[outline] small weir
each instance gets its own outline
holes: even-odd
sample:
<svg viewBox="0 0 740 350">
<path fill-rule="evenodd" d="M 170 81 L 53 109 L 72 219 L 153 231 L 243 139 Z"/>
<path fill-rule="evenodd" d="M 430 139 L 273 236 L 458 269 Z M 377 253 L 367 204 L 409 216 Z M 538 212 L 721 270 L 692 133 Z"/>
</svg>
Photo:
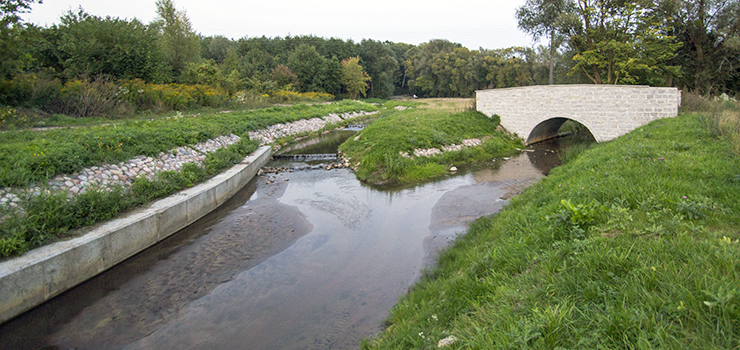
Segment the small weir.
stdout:
<svg viewBox="0 0 740 350">
<path fill-rule="evenodd" d="M 326 160 L 338 160 L 338 153 L 327 153 L 325 154 L 281 154 L 273 155 L 272 160 L 286 160 L 303 161 Z"/>
<path fill-rule="evenodd" d="M 499 160 L 471 169 L 461 169 L 458 173 L 440 181 L 402 188 L 380 189 L 360 183 L 350 170 L 265 172 L 220 209 L 160 243 L 95 278 L 0 326 L 0 349 L 346 349 L 357 348 L 360 340 L 382 332 L 382 322 L 398 299 L 420 276 L 425 266 L 433 265 L 437 256 L 473 219 L 498 212 L 512 195 L 540 179 L 553 166 L 545 165 L 558 158 L 556 153 L 537 148 L 504 161 Z M 336 159 L 336 145 L 354 133 L 322 135 L 328 144 L 307 139 L 305 148 L 295 147 L 286 154 L 276 156 L 270 167 L 292 169 L 311 167 L 310 161 L 319 158 Z"/>
<path fill-rule="evenodd" d="M 356 131 L 361 130 L 367 127 L 369 125 L 363 124 L 349 124 L 344 127 L 345 130 L 349 130 Z"/>
</svg>

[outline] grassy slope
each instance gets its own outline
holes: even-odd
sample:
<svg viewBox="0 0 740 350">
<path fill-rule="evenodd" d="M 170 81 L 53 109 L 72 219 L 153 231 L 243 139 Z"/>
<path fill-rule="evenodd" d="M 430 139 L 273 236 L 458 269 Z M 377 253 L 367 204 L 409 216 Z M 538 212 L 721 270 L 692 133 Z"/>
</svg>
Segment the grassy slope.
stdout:
<svg viewBox="0 0 740 350">
<path fill-rule="evenodd" d="M 117 186 L 107 189 L 94 187 L 83 194 L 69 198 L 65 193 L 47 193 L 22 199 L 21 204 L 26 215 L 20 215 L 12 209 L 0 207 L 0 258 L 17 255 L 66 235 L 71 230 L 111 219 L 130 209 L 194 185 L 238 162 L 258 147 L 257 142 L 244 137 L 247 131 L 278 123 L 344 112 L 377 109 L 373 105 L 348 101 L 329 105 L 311 106 L 301 105 L 226 114 L 214 114 L 196 118 L 187 118 L 153 121 L 138 121 L 116 126 L 56 130 L 48 132 L 7 132 L 0 141 L 0 185 L 22 185 L 61 173 L 74 171 L 84 166 L 111 163 L 141 154 L 153 155 L 172 148 L 197 142 L 223 134 L 234 133 L 242 135 L 240 142 L 208 154 L 201 168 L 194 164 L 185 165 L 180 172 L 170 171 L 161 172 L 152 181 L 140 176 L 128 190 Z"/>
<path fill-rule="evenodd" d="M 716 348 L 735 349 L 740 348 L 740 162 L 735 146 L 727 138 L 710 136 L 698 115 L 687 115 L 656 121 L 614 141 L 596 145 L 515 198 L 500 214 L 477 220 L 463 237 L 441 255 L 437 270 L 429 272 L 393 309 L 386 331 L 362 347 L 385 349 L 435 349 L 439 340 L 452 335 L 457 339 L 449 349 L 536 348 Z"/>
<path fill-rule="evenodd" d="M 423 107 L 394 113 L 378 120 L 363 130 L 359 136 L 344 143 L 339 149 L 354 163 L 361 162 L 356 171 L 358 179 L 372 183 L 390 181 L 404 183 L 412 183 L 447 174 L 451 165 L 459 165 L 474 161 L 489 160 L 495 157 L 513 153 L 522 144 L 496 129 L 499 123 L 497 118 L 489 118 L 479 112 L 464 112 L 451 102 L 442 102 L 434 101 Z M 403 152 L 413 155 L 414 149 L 425 149 L 460 143 L 465 139 L 490 137 L 482 147 L 469 148 L 432 157 L 419 157 L 412 159 L 402 157 L 398 152 Z"/>
<path fill-rule="evenodd" d="M 216 113 L 196 117 L 163 119 L 151 121 L 146 120 L 131 121 L 118 125 L 84 127 L 73 129 L 59 129 L 41 132 L 27 131 L 14 131 L 0 134 L 0 187 L 22 187 L 34 182 L 46 180 L 59 174 L 72 173 L 86 167 L 107 163 L 114 164 L 139 155 L 153 156 L 176 147 L 198 143 L 221 135 L 234 134 L 242 136 L 249 131 L 260 129 L 275 124 L 325 116 L 330 113 L 341 113 L 365 110 L 370 111 L 376 110 L 375 106 L 360 102 L 345 101 L 328 105 L 298 105 L 287 107 L 275 107 L 251 111 L 234 112 L 226 114 Z"/>
</svg>

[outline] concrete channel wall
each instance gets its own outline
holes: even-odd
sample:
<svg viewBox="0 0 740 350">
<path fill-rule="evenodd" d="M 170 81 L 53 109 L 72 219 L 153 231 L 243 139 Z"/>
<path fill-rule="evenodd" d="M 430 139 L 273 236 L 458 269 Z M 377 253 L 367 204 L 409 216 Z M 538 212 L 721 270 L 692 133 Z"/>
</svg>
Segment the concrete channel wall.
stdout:
<svg viewBox="0 0 740 350">
<path fill-rule="evenodd" d="M 19 257 L 0 263 L 0 324 L 34 307 L 106 270 L 188 226 L 225 202 L 249 182 L 270 158 L 271 148 L 266 146 L 260 148 L 239 164 L 203 183 L 182 191 L 122 217 L 90 228 L 81 236 L 35 249 Z"/>
</svg>

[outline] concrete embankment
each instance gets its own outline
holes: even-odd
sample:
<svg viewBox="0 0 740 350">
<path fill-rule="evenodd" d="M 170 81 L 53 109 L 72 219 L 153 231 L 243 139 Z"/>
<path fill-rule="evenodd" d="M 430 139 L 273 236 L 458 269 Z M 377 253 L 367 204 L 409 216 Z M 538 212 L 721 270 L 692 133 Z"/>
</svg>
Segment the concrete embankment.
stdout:
<svg viewBox="0 0 740 350">
<path fill-rule="evenodd" d="M 59 242 L 36 249 L 19 257 L 0 263 L 0 324 L 26 311 L 100 273 L 177 232 L 213 210 L 230 198 L 253 178 L 259 169 L 270 159 L 271 148 L 267 146 L 260 148 L 241 163 L 205 182 L 137 210 L 123 217 L 85 230 L 84 234 L 73 239 Z"/>
</svg>

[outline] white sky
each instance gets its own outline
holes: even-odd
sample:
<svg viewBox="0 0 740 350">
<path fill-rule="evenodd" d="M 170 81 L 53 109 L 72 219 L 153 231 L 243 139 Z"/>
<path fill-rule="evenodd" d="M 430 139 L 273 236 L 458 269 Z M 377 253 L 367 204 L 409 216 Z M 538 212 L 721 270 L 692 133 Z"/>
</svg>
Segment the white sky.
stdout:
<svg viewBox="0 0 740 350">
<path fill-rule="evenodd" d="M 484 48 L 489 49 L 533 45 L 530 37 L 518 30 L 514 16 L 516 8 L 524 4 L 524 0 L 471 0 L 460 2 L 447 0 L 407 1 L 382 0 L 366 1 L 338 0 L 263 0 L 259 1 L 223 0 L 174 0 L 176 7 L 185 10 L 196 32 L 206 36 L 219 35 L 235 39 L 244 37 L 300 35 L 313 35 L 326 38 L 334 37 L 359 42 L 365 38 L 383 41 L 402 42 L 416 45 L 434 39 L 445 39 L 459 43 L 470 49 Z M 136 18 L 145 23 L 151 22 L 156 15 L 155 0 L 44 0 L 44 4 L 34 4 L 31 12 L 23 15 L 25 21 L 43 26 L 59 23 L 59 16 L 71 9 L 77 9 L 80 5 L 89 14 L 132 19 Z"/>
</svg>

